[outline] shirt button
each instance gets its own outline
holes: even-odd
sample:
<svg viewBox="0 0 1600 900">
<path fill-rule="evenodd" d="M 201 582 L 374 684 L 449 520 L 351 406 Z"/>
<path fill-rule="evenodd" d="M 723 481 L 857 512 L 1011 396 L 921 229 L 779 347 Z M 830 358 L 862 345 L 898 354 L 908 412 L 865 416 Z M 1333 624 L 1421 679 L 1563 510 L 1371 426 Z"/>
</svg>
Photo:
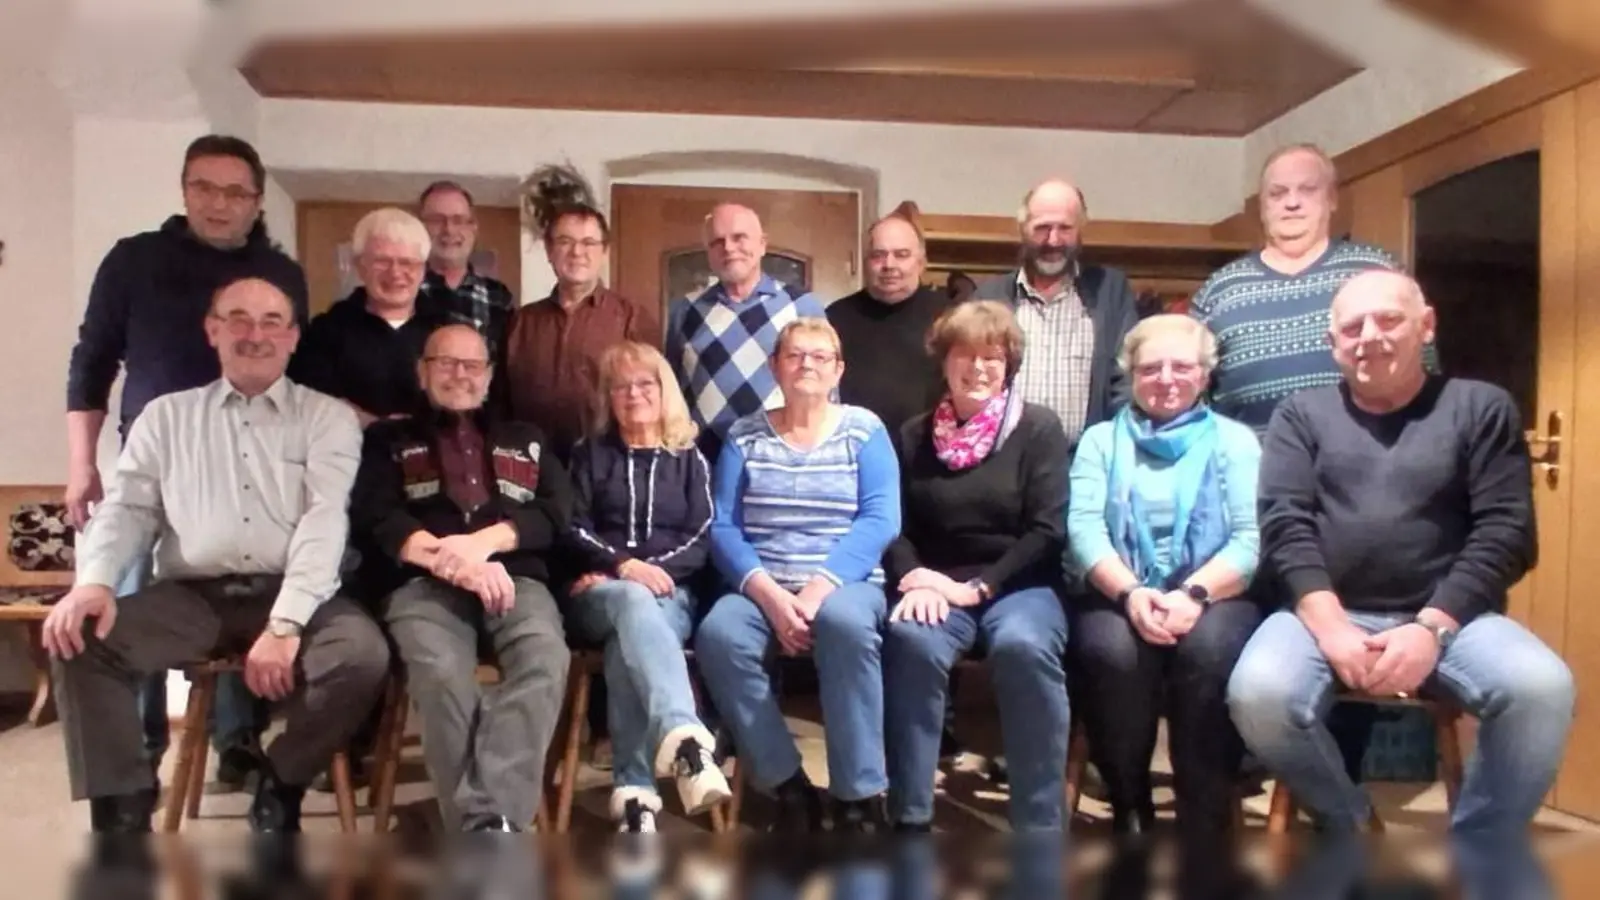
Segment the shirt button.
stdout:
<svg viewBox="0 0 1600 900">
<path fill-rule="evenodd" d="M 247 459 L 249 456 L 248 452 L 242 452 L 242 457 Z"/>
<path fill-rule="evenodd" d="M 247 561 L 252 560 L 253 557 L 249 554 L 245 554 L 243 558 L 243 559 Z"/>
<path fill-rule="evenodd" d="M 475 477 L 469 477 L 468 482 L 473 485 L 477 485 L 478 481 Z"/>
<path fill-rule="evenodd" d="M 243 485 L 243 490 L 247 491 L 251 490 L 251 486 L 247 484 Z"/>
<path fill-rule="evenodd" d="M 249 517 L 243 517 L 243 521 L 245 524 L 249 524 L 251 520 Z"/>
</svg>

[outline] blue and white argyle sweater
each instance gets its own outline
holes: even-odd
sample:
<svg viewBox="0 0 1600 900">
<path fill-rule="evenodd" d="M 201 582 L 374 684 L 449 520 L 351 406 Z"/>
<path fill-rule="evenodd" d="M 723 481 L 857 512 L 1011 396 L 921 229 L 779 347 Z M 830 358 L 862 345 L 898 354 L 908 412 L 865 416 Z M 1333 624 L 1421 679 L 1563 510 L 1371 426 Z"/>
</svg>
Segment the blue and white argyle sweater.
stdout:
<svg viewBox="0 0 1600 900">
<path fill-rule="evenodd" d="M 764 274 L 751 296 L 738 303 L 729 303 L 722 285 L 714 285 L 696 297 L 676 300 L 669 309 L 665 353 L 684 390 L 690 411 L 697 424 L 719 443 L 734 422 L 761 409 L 781 406 L 784 402 L 768 363 L 782 328 L 801 317 L 825 318 L 824 306 L 811 294 L 802 292 Z"/>
<path fill-rule="evenodd" d="M 1210 327 L 1218 342 L 1218 363 L 1212 383 L 1212 404 L 1217 411 L 1264 433 L 1279 402 L 1304 389 L 1340 383 L 1341 375 L 1329 345 L 1330 309 L 1334 296 L 1349 278 L 1372 269 L 1401 270 L 1400 264 L 1381 247 L 1344 241 L 1333 241 L 1321 259 L 1296 275 L 1285 275 L 1262 263 L 1259 253 L 1251 253 L 1217 270 L 1190 301 L 1190 314 Z"/>
</svg>

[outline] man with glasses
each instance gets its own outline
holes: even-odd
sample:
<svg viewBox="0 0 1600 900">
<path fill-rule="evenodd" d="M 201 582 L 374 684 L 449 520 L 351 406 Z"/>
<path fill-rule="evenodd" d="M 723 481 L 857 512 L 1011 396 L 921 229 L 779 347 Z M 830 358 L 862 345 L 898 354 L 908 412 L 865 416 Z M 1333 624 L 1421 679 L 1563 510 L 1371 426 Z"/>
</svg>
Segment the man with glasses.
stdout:
<svg viewBox="0 0 1600 900">
<path fill-rule="evenodd" d="M 158 396 L 205 385 L 220 377 L 218 358 L 207 345 L 203 324 L 214 293 L 225 284 L 247 276 L 265 280 L 288 297 L 298 324 L 308 319 L 307 285 L 302 269 L 270 240 L 260 212 L 266 172 L 254 147 L 235 136 L 206 135 L 189 144 L 180 176 L 185 214 L 170 217 L 159 229 L 122 239 L 108 252 L 96 274 L 69 367 L 67 390 L 69 466 L 65 503 L 73 527 L 84 531 L 104 493 L 97 463 L 97 449 L 119 367 L 126 370 L 121 398 L 119 434 L 125 439 L 143 408 Z M 234 788 L 242 787 L 254 767 L 255 747 L 267 721 L 240 678 L 226 674 L 219 681 L 211 735 L 218 754 L 217 781 Z M 139 691 L 146 756 L 154 768 L 168 745 L 166 672 L 152 672 Z M 135 558 L 114 584 L 122 597 L 137 591 L 149 580 L 150 559 L 146 554 Z"/>
<path fill-rule="evenodd" d="M 549 589 L 550 556 L 572 521 L 572 495 L 567 476 L 539 427 L 498 417 L 484 404 L 493 374 L 486 342 L 471 326 L 454 324 L 434 332 L 416 369 L 430 406 L 425 414 L 369 428 L 351 505 L 352 530 L 380 552 L 385 569 L 384 619 L 405 664 L 409 689 L 421 717 L 425 759 L 448 830 L 519 832 L 532 823 L 543 789 L 544 760 L 562 704 L 570 655 L 556 603 Z M 488 646 L 501 672 L 501 682 L 486 691 L 475 680 L 480 646 Z"/>
<path fill-rule="evenodd" d="M 547 298 L 520 308 L 512 319 L 504 357 L 504 389 L 513 418 L 538 425 L 550 438 L 553 450 L 565 463 L 575 442 L 583 435 L 587 410 L 596 382 L 595 366 L 600 353 L 624 339 L 659 346 L 661 321 L 655 311 L 625 298 L 600 282 L 608 264 L 609 228 L 603 213 L 583 203 L 538 204 L 539 226 L 548 259 L 558 282 Z"/>
<path fill-rule="evenodd" d="M 419 217 L 431 238 L 431 251 L 421 289 L 421 294 L 457 322 L 473 325 L 496 352 L 503 345 L 510 320 L 516 309 L 515 297 L 504 283 L 476 272 L 471 261 L 476 245 L 478 227 L 472 195 L 456 182 L 445 180 L 428 185 L 419 198 Z"/>
<path fill-rule="evenodd" d="M 247 817 L 253 831 L 298 833 L 304 788 L 345 743 L 361 712 L 374 704 L 388 671 L 389 649 L 378 626 L 352 600 L 336 595 L 348 526 L 347 506 L 360 459 L 361 433 L 347 406 L 283 377 L 300 333 L 289 297 L 266 280 L 246 277 L 219 290 L 202 329 L 219 360 L 221 377 L 206 385 L 154 398 L 130 430 L 109 493 L 79 545 L 74 588 L 52 608 L 43 628 L 43 644 L 56 663 L 72 797 L 90 802 L 91 827 L 98 835 L 148 832 L 159 793 L 154 771 L 140 762 L 135 694 L 144 677 L 221 654 L 244 657 L 244 681 L 256 696 L 286 705 L 286 728 L 262 756 L 260 780 Z M 154 548 L 155 580 L 121 603 L 112 592 L 125 571 Z"/>
</svg>

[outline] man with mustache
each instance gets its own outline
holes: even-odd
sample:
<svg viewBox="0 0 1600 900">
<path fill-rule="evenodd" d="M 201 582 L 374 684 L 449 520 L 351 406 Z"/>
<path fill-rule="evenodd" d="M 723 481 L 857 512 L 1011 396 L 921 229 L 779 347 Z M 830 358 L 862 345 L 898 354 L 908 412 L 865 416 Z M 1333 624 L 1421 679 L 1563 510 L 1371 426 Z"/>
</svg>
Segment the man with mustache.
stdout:
<svg viewBox="0 0 1600 900">
<path fill-rule="evenodd" d="M 359 461 L 361 434 L 348 406 L 285 378 L 286 365 L 300 335 L 293 305 L 283 291 L 261 279 L 245 278 L 219 289 L 205 322 L 205 334 L 219 357 L 222 377 L 205 386 L 160 396 L 149 403 L 129 432 L 111 489 L 79 546 L 75 585 L 52 609 L 42 631 L 60 690 L 72 798 L 90 801 L 91 828 L 97 833 L 147 833 L 159 793 L 153 770 L 142 761 L 134 696 L 142 677 L 226 653 L 245 658 L 244 679 L 255 696 L 287 705 L 287 727 L 263 754 L 261 778 L 247 817 L 255 832 L 297 833 L 304 788 L 346 742 L 361 712 L 374 704 L 388 671 L 389 647 L 374 621 L 351 599 L 336 595 L 348 527 L 346 508 Z M 154 545 L 155 581 L 122 602 L 111 590 L 124 571 Z"/>
<path fill-rule="evenodd" d="M 706 217 L 704 233 L 708 259 L 718 282 L 696 296 L 678 299 L 669 308 L 665 342 L 667 358 L 684 388 L 692 416 L 701 429 L 700 448 L 708 459 L 716 459 L 728 428 L 741 417 L 784 403 L 767 362 L 775 351 L 777 336 L 784 326 L 801 317 L 826 317 L 821 303 L 803 287 L 783 284 L 762 271 L 762 262 L 768 247 L 761 221 L 754 211 L 739 204 L 720 204 Z"/>
<path fill-rule="evenodd" d="M 409 689 L 421 716 L 425 758 L 448 829 L 516 833 L 532 823 L 543 788 L 544 760 L 563 700 L 570 654 L 556 603 L 548 587 L 552 552 L 572 520 L 572 494 L 565 471 L 537 426 L 502 419 L 484 406 L 493 369 L 486 341 L 472 327 L 453 323 L 431 334 L 416 369 L 430 408 L 412 419 L 384 422 L 368 430 L 351 507 L 352 530 L 380 553 L 385 564 L 383 617 L 405 664 Z M 501 682 L 486 693 L 476 682 L 480 646 L 486 645 L 500 668 Z"/>
<path fill-rule="evenodd" d="M 125 439 L 144 407 L 157 396 L 209 384 L 221 374 L 216 354 L 206 343 L 206 313 L 218 288 L 244 276 L 266 279 L 290 298 L 296 321 L 303 326 L 308 316 L 306 277 L 301 268 L 271 241 L 260 213 L 266 172 L 256 150 L 241 138 L 209 134 L 193 141 L 186 151 L 181 174 L 184 214 L 170 217 L 159 229 L 120 240 L 104 258 L 94 281 L 70 363 L 67 388 L 69 472 L 65 498 L 69 521 L 81 531 L 90 525 L 92 508 L 105 496 L 95 456 L 118 368 L 125 369 L 118 433 Z M 259 736 L 266 726 L 265 715 L 239 677 L 228 673 L 219 678 L 211 735 L 218 754 L 217 781 L 238 789 L 253 770 Z M 157 766 L 168 744 L 167 672 L 153 672 L 138 693 L 150 766 Z M 148 557 L 135 561 L 117 587 L 122 597 L 135 593 L 149 581 Z"/>
<path fill-rule="evenodd" d="M 1027 194 L 1017 215 L 1021 239 L 1020 269 L 981 283 L 973 299 L 1000 300 L 1012 305 L 1027 346 L 1015 382 L 1025 400 L 1047 406 L 1057 414 L 1074 449 L 1085 428 L 1111 417 L 1128 398 L 1127 377 L 1115 363 L 1124 337 L 1138 322 L 1136 299 L 1126 275 L 1115 269 L 1082 262 L 1082 235 L 1087 222 L 1086 204 L 1081 190 L 1065 180 L 1051 179 L 1036 186 Z"/>
<path fill-rule="evenodd" d="M 1332 832 L 1364 829 L 1372 812 L 1369 799 L 1346 772 L 1321 714 L 1339 689 L 1402 697 L 1432 692 L 1480 720 L 1477 750 L 1451 814 L 1453 831 L 1483 834 L 1521 834 L 1554 782 L 1574 713 L 1574 682 L 1567 665 L 1527 629 L 1505 615 L 1508 591 L 1537 561 L 1529 456 L 1515 402 L 1504 389 L 1487 383 L 1430 374 L 1423 358 L 1436 318 L 1415 281 L 1399 273 L 1374 271 L 1348 279 L 1333 301 L 1328 334 L 1342 382 L 1303 390 L 1278 405 L 1263 441 L 1259 497 L 1262 550 L 1286 584 L 1288 607 L 1270 615 L 1248 643 L 1232 674 L 1228 694 L 1232 716 L 1248 746 Z"/>
<path fill-rule="evenodd" d="M 476 271 L 470 260 L 476 248 L 478 227 L 472 195 L 457 182 L 442 180 L 429 185 L 418 198 L 419 217 L 429 234 L 431 245 L 426 272 L 419 293 L 455 321 L 472 325 L 489 343 L 494 353 L 503 347 L 510 321 L 517 308 L 515 297 L 505 284 Z"/>
</svg>

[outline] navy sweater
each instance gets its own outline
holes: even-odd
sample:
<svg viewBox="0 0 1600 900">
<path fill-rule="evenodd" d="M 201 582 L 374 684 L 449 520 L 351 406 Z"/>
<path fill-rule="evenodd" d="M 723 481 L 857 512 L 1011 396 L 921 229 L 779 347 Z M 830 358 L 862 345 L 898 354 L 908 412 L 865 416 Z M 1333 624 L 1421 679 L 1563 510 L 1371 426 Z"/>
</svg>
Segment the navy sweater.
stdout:
<svg viewBox="0 0 1600 900">
<path fill-rule="evenodd" d="M 612 431 L 601 436 L 580 440 L 573 450 L 570 465 L 576 499 L 571 542 L 578 574 L 595 571 L 615 576 L 621 563 L 634 558 L 660 567 L 681 584 L 704 566 L 709 552 L 708 529 L 712 516 L 709 468 L 703 455 L 695 448 L 678 451 L 628 448 Z"/>
</svg>

